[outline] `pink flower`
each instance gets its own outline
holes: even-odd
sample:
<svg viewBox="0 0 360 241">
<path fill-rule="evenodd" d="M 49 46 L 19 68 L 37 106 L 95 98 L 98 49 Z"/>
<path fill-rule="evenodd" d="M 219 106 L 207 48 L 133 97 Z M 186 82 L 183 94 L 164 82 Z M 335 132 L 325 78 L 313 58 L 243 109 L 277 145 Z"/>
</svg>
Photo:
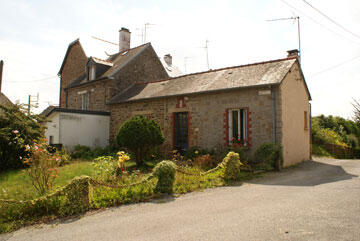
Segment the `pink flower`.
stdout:
<svg viewBox="0 0 360 241">
<path fill-rule="evenodd" d="M 35 145 L 34 148 L 36 150 L 38 150 L 38 146 Z"/>
<path fill-rule="evenodd" d="M 14 130 L 12 131 L 14 134 L 18 134 L 20 132 L 18 130 Z"/>
<path fill-rule="evenodd" d="M 30 146 L 29 145 L 25 145 L 26 150 L 29 150 L 30 148 Z"/>
</svg>

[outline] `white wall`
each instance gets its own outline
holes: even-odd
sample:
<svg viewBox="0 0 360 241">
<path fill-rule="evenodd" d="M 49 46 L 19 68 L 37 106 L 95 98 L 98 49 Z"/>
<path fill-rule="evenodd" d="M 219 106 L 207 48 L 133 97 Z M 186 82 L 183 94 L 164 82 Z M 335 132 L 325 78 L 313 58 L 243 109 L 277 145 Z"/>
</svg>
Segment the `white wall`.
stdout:
<svg viewBox="0 0 360 241">
<path fill-rule="evenodd" d="M 60 142 L 59 137 L 59 114 L 58 112 L 54 112 L 48 117 L 47 118 L 52 122 L 47 122 L 46 127 L 45 136 L 48 140 L 48 144 L 51 136 L 55 137 L 54 138 L 54 144 L 56 144 Z"/>
<path fill-rule="evenodd" d="M 70 150 L 76 145 L 85 145 L 93 148 L 96 147 L 104 147 L 109 145 L 109 132 L 110 118 L 109 116 L 99 115 L 86 114 L 72 113 L 56 112 L 51 114 L 48 118 L 53 121 L 46 124 L 48 128 L 45 133 L 47 139 L 49 139 L 50 134 L 54 136 L 54 144 L 63 143 L 63 147 Z"/>
</svg>

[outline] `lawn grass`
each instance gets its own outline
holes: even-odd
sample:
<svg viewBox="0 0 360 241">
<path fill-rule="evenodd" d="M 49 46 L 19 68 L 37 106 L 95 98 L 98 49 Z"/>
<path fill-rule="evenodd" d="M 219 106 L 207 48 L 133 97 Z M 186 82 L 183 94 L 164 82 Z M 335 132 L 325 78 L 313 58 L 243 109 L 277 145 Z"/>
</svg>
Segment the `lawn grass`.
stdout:
<svg viewBox="0 0 360 241">
<path fill-rule="evenodd" d="M 36 191 L 32 186 L 30 178 L 19 170 L 14 170 L 4 173 L 0 174 L 0 199 L 5 199 L 28 200 L 40 197 Z M 59 176 L 55 181 L 55 187 L 64 186 L 69 181 L 75 177 L 83 175 L 92 176 L 94 175 L 94 168 L 91 161 L 75 161 L 63 167 L 60 167 L 58 172 Z"/>
</svg>

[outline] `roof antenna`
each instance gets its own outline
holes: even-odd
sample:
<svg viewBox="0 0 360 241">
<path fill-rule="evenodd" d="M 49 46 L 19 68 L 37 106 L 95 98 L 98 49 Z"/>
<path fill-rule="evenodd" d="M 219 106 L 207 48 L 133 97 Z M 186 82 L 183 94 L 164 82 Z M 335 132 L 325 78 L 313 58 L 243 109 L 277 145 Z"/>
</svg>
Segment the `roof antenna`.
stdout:
<svg viewBox="0 0 360 241">
<path fill-rule="evenodd" d="M 206 52 L 207 66 L 208 70 L 210 70 L 209 62 L 208 49 L 208 44 L 209 42 L 206 38 L 205 45 L 203 48 L 204 48 Z"/>
<path fill-rule="evenodd" d="M 108 41 L 94 36 L 91 36 L 92 38 L 97 40 L 105 42 L 109 44 L 112 44 L 117 46 L 119 45 L 113 42 Z"/>
<path fill-rule="evenodd" d="M 299 56 L 298 60 L 299 58 L 299 62 L 301 65 L 301 51 L 300 34 L 300 18 L 299 16 L 295 16 L 295 17 L 284 18 L 272 19 L 266 21 L 275 21 L 292 20 L 297 21 L 298 25 L 298 44 Z"/>
<path fill-rule="evenodd" d="M 147 43 L 146 42 L 147 28 L 152 25 L 156 25 L 157 24 L 145 23 L 144 26 L 143 39 L 143 43 Z"/>
</svg>

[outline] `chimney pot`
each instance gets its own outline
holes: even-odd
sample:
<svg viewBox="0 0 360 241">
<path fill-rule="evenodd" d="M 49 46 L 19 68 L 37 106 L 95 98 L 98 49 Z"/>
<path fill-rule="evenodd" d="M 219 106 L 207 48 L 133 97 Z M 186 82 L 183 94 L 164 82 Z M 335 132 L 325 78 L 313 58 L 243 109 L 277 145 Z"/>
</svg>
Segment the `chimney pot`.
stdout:
<svg viewBox="0 0 360 241">
<path fill-rule="evenodd" d="M 130 33 L 129 29 L 122 27 L 119 31 L 119 52 L 121 52 L 125 50 L 130 49 L 130 43 L 131 31 Z"/>
<path fill-rule="evenodd" d="M 164 54 L 164 61 L 167 63 L 165 64 L 172 65 L 172 56 L 170 54 L 166 54 L 165 56 Z"/>
<path fill-rule="evenodd" d="M 295 57 L 293 56 L 299 57 L 299 53 L 298 49 L 292 49 L 294 50 L 289 50 L 287 51 L 288 55 L 287 57 Z"/>
</svg>

